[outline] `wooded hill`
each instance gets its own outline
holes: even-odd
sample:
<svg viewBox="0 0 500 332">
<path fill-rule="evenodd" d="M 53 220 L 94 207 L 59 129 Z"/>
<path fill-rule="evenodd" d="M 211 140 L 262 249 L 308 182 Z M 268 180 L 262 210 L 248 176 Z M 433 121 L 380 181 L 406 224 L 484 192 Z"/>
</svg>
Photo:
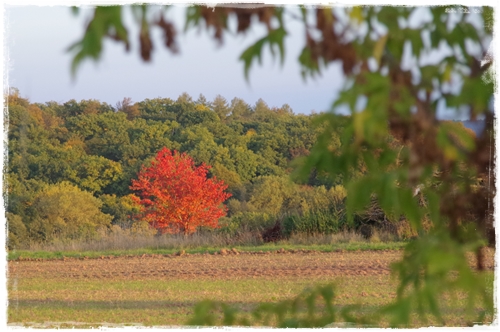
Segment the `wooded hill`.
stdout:
<svg viewBox="0 0 500 332">
<path fill-rule="evenodd" d="M 200 96 L 196 101 L 185 93 L 174 100 L 167 98 L 147 99 L 134 104 L 128 97 L 114 106 L 95 100 L 69 101 L 62 104 L 55 102 L 31 103 L 14 89 L 8 96 L 8 161 L 5 171 L 9 248 L 26 247 L 31 243 L 47 243 L 64 240 L 68 241 L 93 239 L 101 231 L 115 225 L 125 229 L 135 227 L 138 222 L 130 217 L 137 207 L 133 205 L 131 183 L 143 165 L 149 164 L 156 153 L 164 147 L 186 153 L 198 164 L 203 163 L 212 166 L 208 174 L 224 181 L 232 197 L 227 200 L 228 216 L 220 219 L 218 231 L 234 234 L 245 231 L 263 234 L 279 221 L 278 233 L 283 236 L 296 232 L 335 232 L 347 227 L 344 206 L 345 192 L 341 178 L 331 178 L 313 172 L 305 182 L 298 184 L 290 180 L 296 158 L 308 155 L 321 128 L 313 125 L 316 114 L 307 115 L 295 114 L 289 106 L 270 107 L 261 99 L 253 106 L 238 98 L 228 101 L 219 95 L 211 102 Z M 362 217 L 358 224 L 348 226 L 359 228 L 363 223 Z M 362 165 L 352 173 L 364 171 Z M 334 136 L 331 142 L 340 142 Z"/>
</svg>

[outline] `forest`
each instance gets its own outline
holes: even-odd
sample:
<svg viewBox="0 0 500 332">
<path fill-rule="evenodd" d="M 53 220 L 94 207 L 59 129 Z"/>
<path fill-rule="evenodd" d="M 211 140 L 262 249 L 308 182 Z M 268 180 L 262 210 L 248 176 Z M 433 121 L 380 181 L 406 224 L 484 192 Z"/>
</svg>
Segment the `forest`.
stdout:
<svg viewBox="0 0 500 332">
<path fill-rule="evenodd" d="M 194 231 L 222 234 L 230 238 L 238 238 L 244 234 L 260 242 L 276 241 L 298 233 L 306 235 L 325 234 L 352 231 L 368 238 L 378 231 L 398 240 L 406 240 L 416 235 L 403 216 L 390 216 L 385 214 L 373 198 L 368 210 L 356 214 L 351 221 L 346 215 L 346 192 L 341 175 L 336 177 L 314 170 L 305 177 L 297 174 L 303 157 L 308 156 L 325 124 L 316 120 L 321 114 L 295 114 L 289 106 L 270 107 L 261 98 L 253 106 L 238 98 L 229 101 L 219 95 L 209 102 L 202 94 L 195 100 L 185 93 L 175 100 L 168 98 L 147 99 L 136 103 L 127 97 L 114 106 L 96 100 L 32 103 L 21 96 L 18 90 L 12 89 L 8 96 L 8 160 L 5 174 L 7 199 L 8 249 L 26 249 L 36 245 L 95 240 L 118 229 L 160 235 L 160 231 L 138 216 L 137 192 L 130 186 L 143 165 L 148 165 L 162 148 L 187 154 L 196 165 L 209 165 L 207 176 L 221 181 L 227 186 L 225 200 L 226 212 L 214 225 L 196 227 Z M 333 145 L 340 143 L 343 117 L 338 117 L 337 131 L 331 139 Z M 355 178 L 366 173 L 366 165 L 359 163 L 359 167 L 351 169 L 351 176 Z M 387 136 L 389 145 L 400 152 L 404 147 L 396 138 Z M 460 127 L 474 137 L 474 132 L 464 128 L 460 122 L 449 122 L 453 127 Z M 423 197 L 417 195 L 416 200 L 425 201 Z"/>
</svg>

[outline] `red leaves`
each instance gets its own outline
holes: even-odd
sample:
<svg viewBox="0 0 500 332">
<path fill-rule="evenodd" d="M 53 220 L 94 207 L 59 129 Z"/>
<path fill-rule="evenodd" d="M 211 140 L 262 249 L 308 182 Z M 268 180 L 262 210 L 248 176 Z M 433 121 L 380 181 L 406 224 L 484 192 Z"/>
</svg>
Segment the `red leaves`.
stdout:
<svg viewBox="0 0 500 332">
<path fill-rule="evenodd" d="M 148 222 L 163 233 L 175 233 L 182 232 L 186 234 L 195 232 L 198 226 L 206 226 L 214 228 L 218 226 L 218 219 L 226 214 L 227 209 L 222 203 L 232 195 L 223 191 L 228 187 L 224 183 L 215 178 L 207 179 L 207 174 L 210 167 L 204 164 L 196 167 L 192 159 L 184 153 L 173 152 L 164 147 L 157 155 L 150 167 L 143 167 L 139 173 L 137 180 L 132 180 L 131 189 L 138 191 L 139 196 L 136 200 L 142 207 L 142 211 L 137 217 Z"/>
</svg>

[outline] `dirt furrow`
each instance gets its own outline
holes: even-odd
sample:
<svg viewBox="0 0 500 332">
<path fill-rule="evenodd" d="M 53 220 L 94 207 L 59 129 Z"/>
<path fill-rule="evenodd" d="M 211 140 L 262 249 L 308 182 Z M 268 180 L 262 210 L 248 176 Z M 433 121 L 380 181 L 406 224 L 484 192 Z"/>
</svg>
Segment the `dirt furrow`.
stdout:
<svg viewBox="0 0 500 332">
<path fill-rule="evenodd" d="M 300 253 L 253 255 L 212 255 L 206 254 L 183 256 L 153 256 L 121 257 L 102 259 L 88 259 L 84 260 L 74 259 L 35 261 L 10 261 L 8 265 L 9 269 L 9 277 L 24 278 L 64 278 L 87 279 L 91 278 L 106 279 L 185 279 L 212 278 L 225 279 L 251 277 L 290 277 L 313 276 L 385 275 L 390 273 L 390 264 L 402 258 L 402 251 L 360 251 L 358 252 L 333 252 L 327 253 L 315 252 L 306 254 Z M 490 269 L 494 268 L 494 261 L 492 253 L 486 261 L 486 267 Z"/>
</svg>

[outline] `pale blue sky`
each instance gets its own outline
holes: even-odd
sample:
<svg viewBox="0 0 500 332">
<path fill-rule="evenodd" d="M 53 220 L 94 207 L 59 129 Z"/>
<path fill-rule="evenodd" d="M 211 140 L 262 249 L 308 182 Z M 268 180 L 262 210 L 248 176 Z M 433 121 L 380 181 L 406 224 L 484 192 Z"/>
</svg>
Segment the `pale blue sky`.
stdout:
<svg viewBox="0 0 500 332">
<path fill-rule="evenodd" d="M 167 17 L 173 19 L 180 31 L 179 38 L 181 53 L 173 56 L 163 46 L 159 31 L 154 30 L 155 47 L 152 63 L 141 62 L 137 45 L 137 32 L 129 7 L 125 10 L 132 50 L 126 54 L 123 45 L 107 40 L 100 62 L 96 63 L 89 60 L 80 67 L 76 79 L 72 80 L 70 71 L 71 55 L 65 50 L 82 36 L 90 11 L 83 6 L 79 16 L 73 16 L 69 7 L 59 6 L 19 6 L 10 4 L 5 6 L 4 43 L 7 63 L 6 71 L 8 86 L 19 88 L 21 95 L 33 102 L 57 101 L 62 103 L 72 99 L 96 99 L 114 105 L 126 96 L 137 102 L 147 98 L 166 97 L 175 99 L 185 91 L 196 100 L 201 93 L 210 101 L 219 93 L 229 101 L 236 96 L 253 105 L 260 97 L 271 107 L 289 104 L 296 113 L 309 113 L 313 110 L 318 112 L 328 110 L 340 90 L 344 80 L 340 64 L 332 64 L 316 79 L 303 82 L 297 59 L 304 44 L 304 33 L 302 24 L 293 20 L 287 20 L 287 30 L 290 36 L 285 39 L 286 59 L 283 67 L 277 59 L 272 59 L 268 49 L 264 50 L 263 65 L 255 64 L 251 70 L 249 83 L 244 80 L 243 65 L 238 59 L 242 51 L 266 34 L 265 28 L 255 24 L 245 36 L 225 35 L 225 44 L 221 47 L 203 31 L 192 30 L 186 34 L 182 33 L 185 17 L 184 7 L 178 4 Z M 457 116 L 452 112 L 445 112 L 441 109 L 440 114 L 447 118 Z M 425 10 L 417 15 L 417 21 L 425 18 Z M 406 61 L 406 68 L 416 67 L 411 61 Z M 426 57 L 432 61 L 436 56 L 435 52 Z M 436 52 L 442 55 L 446 53 L 444 49 Z"/>
<path fill-rule="evenodd" d="M 45 102 L 50 101 L 65 102 L 71 99 L 97 99 L 114 105 L 125 97 L 130 97 L 136 102 L 146 98 L 167 97 L 175 99 L 185 91 L 196 100 L 201 92 L 210 101 L 219 93 L 229 101 L 236 96 L 253 105 L 260 97 L 270 106 L 279 106 L 288 103 L 296 113 L 308 113 L 312 110 L 323 111 L 329 108 L 343 81 L 341 67 L 333 64 L 323 73 L 322 77 L 304 82 L 301 77 L 297 59 L 303 45 L 303 29 L 299 24 L 288 23 L 288 29 L 292 37 L 286 39 L 286 60 L 282 68 L 277 58 L 274 62 L 266 48 L 262 66 L 255 65 L 251 71 L 249 85 L 244 79 L 243 66 L 238 59 L 243 50 L 265 34 L 264 29 L 253 28 L 246 36 L 227 36 L 221 49 L 203 30 L 200 37 L 195 30 L 180 36 L 181 55 L 171 55 L 163 46 L 158 37 L 152 63 L 144 63 L 139 58 L 136 40 L 137 31 L 130 31 L 130 38 L 133 44 L 131 52 L 125 53 L 123 45 L 110 41 L 106 43 L 101 61 L 97 64 L 90 61 L 85 62 L 78 72 L 76 80 L 72 81 L 70 73 L 71 55 L 66 52 L 67 47 L 80 38 L 84 30 L 85 11 L 75 18 L 68 7 L 30 6 L 17 6 L 7 5 L 5 9 L 5 41 L 8 64 L 8 78 L 9 86 L 18 88 L 22 96 L 29 98 L 33 102 Z M 184 9 L 179 6 L 170 14 L 178 23 L 178 27 L 182 28 L 184 23 Z M 129 19 L 131 19 L 130 10 L 126 10 Z"/>
</svg>

